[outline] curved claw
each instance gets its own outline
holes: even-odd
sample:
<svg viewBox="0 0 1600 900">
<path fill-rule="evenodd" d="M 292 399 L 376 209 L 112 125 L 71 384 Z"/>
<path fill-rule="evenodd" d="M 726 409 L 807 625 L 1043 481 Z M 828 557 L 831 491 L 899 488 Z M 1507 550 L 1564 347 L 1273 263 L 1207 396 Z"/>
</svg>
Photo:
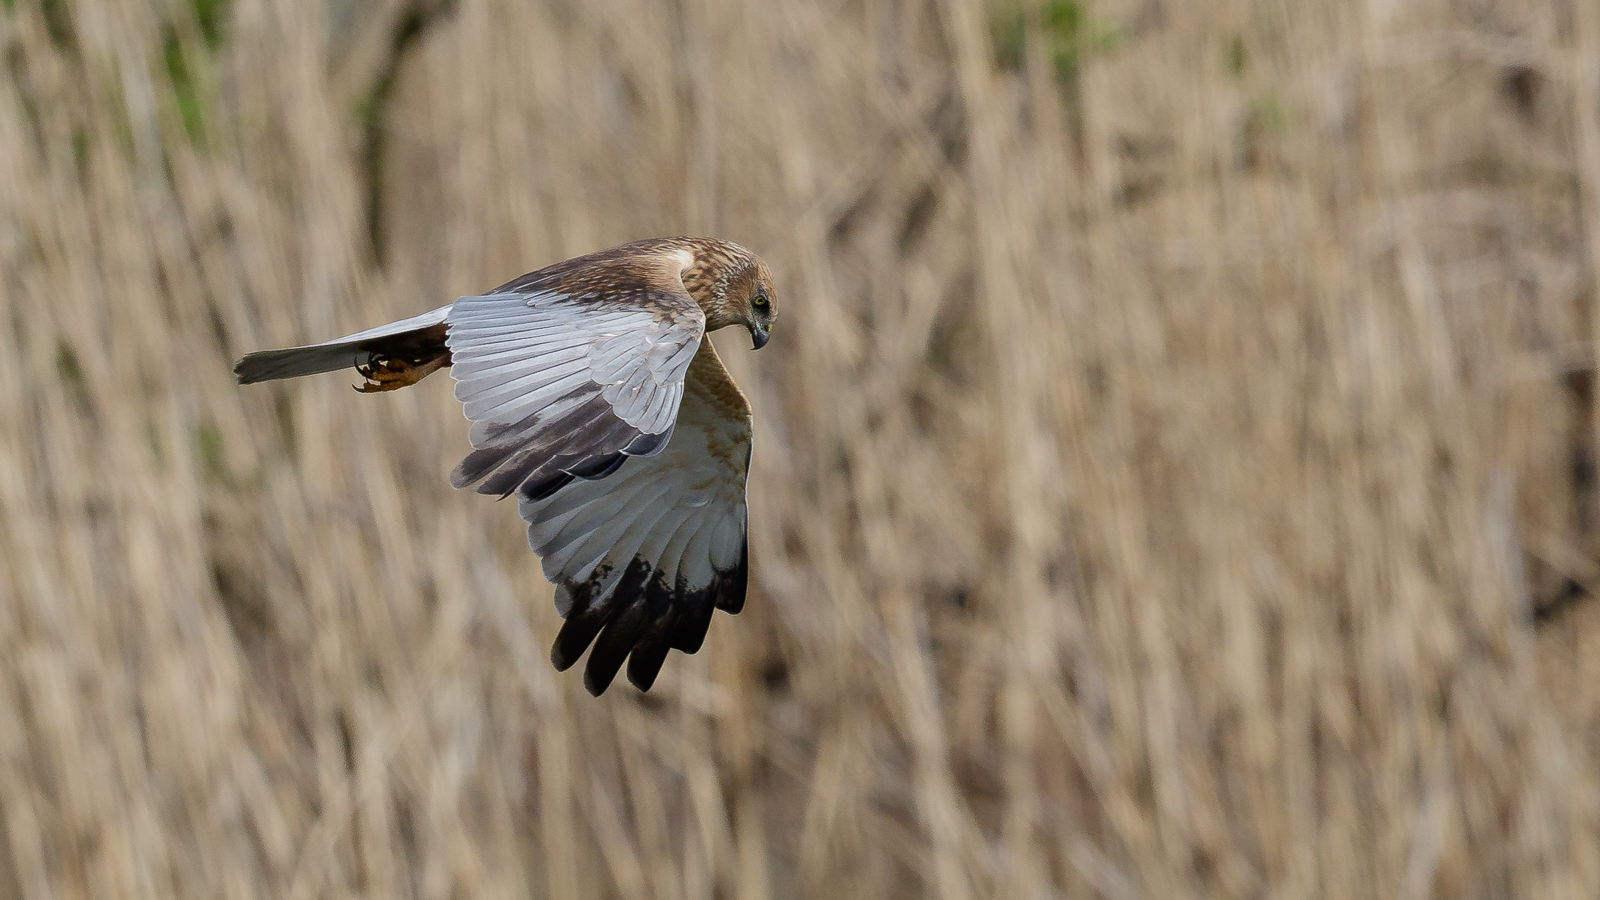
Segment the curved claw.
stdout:
<svg viewBox="0 0 1600 900">
<path fill-rule="evenodd" d="M 373 393 L 391 391 L 412 385 L 442 367 L 448 360 L 449 356 L 441 356 L 418 365 L 408 360 L 397 357 L 386 357 L 376 353 L 370 353 L 366 364 L 355 366 L 357 371 L 367 382 L 354 387 L 360 393 Z"/>
</svg>

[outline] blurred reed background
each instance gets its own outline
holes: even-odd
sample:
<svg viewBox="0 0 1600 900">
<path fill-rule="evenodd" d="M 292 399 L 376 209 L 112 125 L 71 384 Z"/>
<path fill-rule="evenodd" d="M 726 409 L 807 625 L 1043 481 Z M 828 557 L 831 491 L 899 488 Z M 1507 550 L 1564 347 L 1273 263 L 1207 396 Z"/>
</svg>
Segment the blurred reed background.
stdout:
<svg viewBox="0 0 1600 900">
<path fill-rule="evenodd" d="M 1600 17 L 1590 4 L 1448 0 L 637 2 L 419 0 L 0 0 L 0 897 L 661 897 L 1594 897 L 1600 890 L 1600 506 L 1596 504 L 1595 255 L 1600 246 Z M 243 351 L 323 339 L 418 312 L 563 258 L 640 237 L 680 233 L 725 236 L 762 253 L 779 277 L 783 316 L 769 350 L 718 340 L 756 409 L 751 600 L 741 617 L 719 616 L 699 656 L 673 656 L 649 696 L 621 684 L 597 701 L 546 661 L 558 619 L 513 507 L 447 487 L 467 431 L 446 377 L 378 398 L 351 393 L 354 374 L 239 389 L 229 367 Z"/>
</svg>

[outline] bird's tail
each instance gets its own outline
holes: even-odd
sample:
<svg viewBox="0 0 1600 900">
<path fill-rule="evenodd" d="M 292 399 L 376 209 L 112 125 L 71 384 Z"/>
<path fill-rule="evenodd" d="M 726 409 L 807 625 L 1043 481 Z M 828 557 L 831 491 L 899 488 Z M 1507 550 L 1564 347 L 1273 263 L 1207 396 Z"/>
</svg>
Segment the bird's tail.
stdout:
<svg viewBox="0 0 1600 900">
<path fill-rule="evenodd" d="M 379 386 L 367 385 L 370 390 L 386 390 L 411 384 L 449 363 L 445 320 L 452 306 L 448 305 L 420 315 L 318 344 L 250 353 L 239 360 L 233 369 L 239 383 L 244 384 L 329 372 L 352 367 Z"/>
</svg>

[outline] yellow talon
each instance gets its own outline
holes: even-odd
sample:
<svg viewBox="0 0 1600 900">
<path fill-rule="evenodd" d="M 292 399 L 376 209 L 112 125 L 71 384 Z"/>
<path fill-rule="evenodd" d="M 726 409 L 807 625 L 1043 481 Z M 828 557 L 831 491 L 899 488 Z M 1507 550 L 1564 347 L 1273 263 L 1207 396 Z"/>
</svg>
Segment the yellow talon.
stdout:
<svg viewBox="0 0 1600 900">
<path fill-rule="evenodd" d="M 414 384 L 443 366 L 449 360 L 448 356 L 440 356 L 419 365 L 403 359 L 394 357 L 382 357 L 372 354 L 367 363 L 356 366 L 356 370 L 367 382 L 354 388 L 359 392 L 372 393 L 396 390 Z"/>
</svg>

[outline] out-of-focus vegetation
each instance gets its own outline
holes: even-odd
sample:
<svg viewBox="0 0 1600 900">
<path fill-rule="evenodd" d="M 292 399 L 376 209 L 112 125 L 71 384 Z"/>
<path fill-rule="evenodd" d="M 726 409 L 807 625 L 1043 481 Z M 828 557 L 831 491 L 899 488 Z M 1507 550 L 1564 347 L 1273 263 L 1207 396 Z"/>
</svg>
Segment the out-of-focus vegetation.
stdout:
<svg viewBox="0 0 1600 900">
<path fill-rule="evenodd" d="M 1600 25 L 1586 3 L 1091 2 L 623 3 L 354 0 L 0 0 L 0 897 L 1592 897 L 1600 892 L 1600 677 L 1593 331 L 1600 206 Z M 741 617 L 719 616 L 700 655 L 672 657 L 649 696 L 618 687 L 596 701 L 545 657 L 559 621 L 513 508 L 447 487 L 467 429 L 444 377 L 383 397 L 357 396 L 338 375 L 241 390 L 228 370 L 243 351 L 321 339 L 415 313 L 550 262 L 636 237 L 711 233 L 755 248 L 778 273 L 784 317 L 768 350 L 722 349 L 757 410 L 750 601 Z"/>
</svg>

